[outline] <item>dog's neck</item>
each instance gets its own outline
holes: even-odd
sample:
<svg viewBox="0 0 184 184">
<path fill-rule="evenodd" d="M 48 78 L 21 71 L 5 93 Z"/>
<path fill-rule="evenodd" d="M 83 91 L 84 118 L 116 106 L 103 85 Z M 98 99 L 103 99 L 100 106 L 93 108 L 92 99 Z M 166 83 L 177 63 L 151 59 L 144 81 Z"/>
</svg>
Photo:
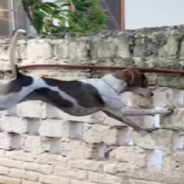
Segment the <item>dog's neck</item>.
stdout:
<svg viewBox="0 0 184 184">
<path fill-rule="evenodd" d="M 101 78 L 107 83 L 107 84 L 113 88 L 116 92 L 120 94 L 121 93 L 126 91 L 127 87 L 127 83 L 125 81 L 118 79 L 114 76 L 110 74 L 111 75 L 107 75 Z"/>
</svg>

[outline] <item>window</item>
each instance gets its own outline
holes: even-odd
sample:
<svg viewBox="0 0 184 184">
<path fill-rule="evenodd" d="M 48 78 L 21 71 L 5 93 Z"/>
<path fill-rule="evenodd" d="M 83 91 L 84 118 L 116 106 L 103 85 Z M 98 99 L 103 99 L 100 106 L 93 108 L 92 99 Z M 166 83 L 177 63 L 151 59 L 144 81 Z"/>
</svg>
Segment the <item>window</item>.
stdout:
<svg viewBox="0 0 184 184">
<path fill-rule="evenodd" d="M 104 9 L 106 10 L 106 14 L 108 17 L 108 18 L 105 22 L 106 25 L 109 30 L 123 30 L 124 28 L 124 0 L 103 0 L 100 5 L 102 9 Z"/>
<path fill-rule="evenodd" d="M 170 26 L 183 24 L 184 20 L 184 1 L 182 0 L 125 0 L 125 11 L 126 9 L 125 16 L 125 28 L 128 29 L 137 29 L 145 27 L 169 26 Z"/>
<path fill-rule="evenodd" d="M 10 35 L 12 31 L 12 30 L 17 29 L 26 29 L 28 32 L 28 20 L 25 12 L 24 11 L 22 6 L 20 2 L 22 1 L 18 0 L 0 0 L 0 28 L 1 26 L 0 32 L 0 36 Z"/>
</svg>

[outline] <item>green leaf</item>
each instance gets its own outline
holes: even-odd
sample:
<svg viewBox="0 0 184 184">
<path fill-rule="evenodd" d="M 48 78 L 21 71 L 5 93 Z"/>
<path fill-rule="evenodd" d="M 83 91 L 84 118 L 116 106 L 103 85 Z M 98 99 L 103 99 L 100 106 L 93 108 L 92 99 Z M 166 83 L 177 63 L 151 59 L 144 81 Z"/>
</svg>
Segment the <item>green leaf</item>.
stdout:
<svg viewBox="0 0 184 184">
<path fill-rule="evenodd" d="M 99 4 L 101 0 L 68 0 L 62 1 L 64 0 L 58 0 L 55 2 L 43 2 L 40 0 L 22 0 L 30 9 L 31 10 L 31 14 L 34 20 L 34 25 L 32 26 L 36 26 L 37 30 L 42 30 L 42 33 L 46 34 L 48 32 L 52 33 L 69 32 L 75 32 L 84 34 L 93 32 L 97 32 L 104 28 L 105 26 L 104 22 L 107 18 L 106 14 L 105 16 L 105 11 L 100 8 Z M 55 19 L 59 20 L 58 21 L 59 26 L 53 26 L 51 22 Z M 66 21 L 68 22 L 69 26 L 70 27 L 65 26 Z"/>
</svg>

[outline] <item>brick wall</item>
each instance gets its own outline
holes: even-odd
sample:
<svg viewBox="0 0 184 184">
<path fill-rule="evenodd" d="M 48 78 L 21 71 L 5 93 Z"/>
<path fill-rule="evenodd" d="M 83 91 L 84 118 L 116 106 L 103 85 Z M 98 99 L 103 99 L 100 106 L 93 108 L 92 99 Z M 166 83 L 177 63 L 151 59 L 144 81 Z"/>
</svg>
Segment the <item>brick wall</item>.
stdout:
<svg viewBox="0 0 184 184">
<path fill-rule="evenodd" d="M 6 112 L 2 112 L 0 118 L 0 184 L 183 184 L 184 177 L 183 174 L 184 168 L 183 164 L 184 158 L 184 144 L 182 135 L 184 131 L 184 119 L 183 121 L 184 109 L 183 76 L 176 75 L 152 74 L 147 74 L 150 81 L 151 87 L 155 95 L 152 99 L 146 99 L 134 96 L 130 93 L 126 93 L 122 95 L 122 101 L 133 108 L 158 108 L 167 105 L 174 105 L 177 107 L 174 114 L 170 116 L 140 117 L 134 117 L 133 120 L 141 125 L 148 126 L 155 124 L 160 126 L 160 130 L 150 133 L 137 133 L 119 122 L 107 117 L 102 112 L 84 117 L 73 117 L 66 114 L 47 104 L 38 101 L 26 102 L 20 104 Z M 182 69 L 184 56 L 184 40 L 183 42 L 184 30 L 183 26 L 173 28 L 164 28 L 146 29 L 127 32 L 108 32 L 95 35 L 84 36 L 70 35 L 52 36 L 45 38 L 39 38 L 29 39 L 28 43 L 20 39 L 17 54 L 20 64 L 41 63 L 64 63 L 130 66 L 136 65 L 139 66 L 160 67 Z M 80 78 L 95 77 L 99 77 L 105 72 L 93 71 L 69 71 L 61 70 L 45 70 L 23 71 L 29 74 L 41 76 L 49 76 L 68 80 Z M 7 60 L 7 47 L 9 44 L 9 38 L 1 40 L 0 49 L 1 53 L 0 58 L 0 78 L 2 83 L 10 78 L 10 74 L 3 71 L 9 67 Z"/>
</svg>

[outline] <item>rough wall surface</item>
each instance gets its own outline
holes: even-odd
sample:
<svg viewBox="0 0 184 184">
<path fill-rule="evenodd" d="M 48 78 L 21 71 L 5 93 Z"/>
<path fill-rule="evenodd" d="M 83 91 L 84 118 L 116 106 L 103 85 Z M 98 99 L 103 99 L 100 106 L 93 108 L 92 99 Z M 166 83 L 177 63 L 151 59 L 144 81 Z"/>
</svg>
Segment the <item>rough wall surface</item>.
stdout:
<svg viewBox="0 0 184 184">
<path fill-rule="evenodd" d="M 183 86 L 184 88 L 183 76 L 156 74 L 147 74 L 150 80 L 151 87 L 155 95 L 152 99 L 146 99 L 134 96 L 130 93 L 126 93 L 122 95 L 122 101 L 132 108 L 142 108 L 163 107 L 167 105 L 174 105 L 177 107 L 173 115 L 168 116 L 142 117 L 132 119 L 143 126 L 151 126 L 155 123 L 161 129 L 150 134 L 137 133 L 130 128 L 112 119 L 107 117 L 102 113 L 98 113 L 88 116 L 82 118 L 70 116 L 47 104 L 38 101 L 22 103 L 11 109 L 6 112 L 2 112 L 0 118 L 0 184 L 183 184 L 184 178 L 183 171 L 184 173 L 184 144 L 182 135 L 184 131 L 184 99 Z M 86 64 L 126 66 L 143 66 L 182 69 L 184 56 L 184 27 L 163 28 L 147 29 L 133 31 L 104 33 L 99 35 L 79 36 L 70 35 L 30 39 L 26 42 L 20 39 L 17 49 L 17 55 L 21 64 L 42 63 L 59 63 Z M 41 76 L 47 76 L 67 80 L 91 77 L 100 77 L 104 72 L 92 71 L 40 70 L 34 70 L 30 74 Z M 0 78 L 2 83 L 10 78 L 9 72 L 4 72 L 9 66 L 7 54 L 7 47 L 9 44 L 9 39 L 1 39 L 0 46 Z"/>
</svg>

